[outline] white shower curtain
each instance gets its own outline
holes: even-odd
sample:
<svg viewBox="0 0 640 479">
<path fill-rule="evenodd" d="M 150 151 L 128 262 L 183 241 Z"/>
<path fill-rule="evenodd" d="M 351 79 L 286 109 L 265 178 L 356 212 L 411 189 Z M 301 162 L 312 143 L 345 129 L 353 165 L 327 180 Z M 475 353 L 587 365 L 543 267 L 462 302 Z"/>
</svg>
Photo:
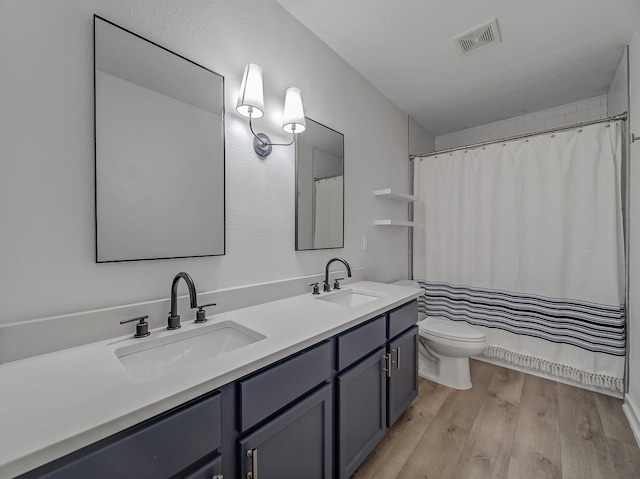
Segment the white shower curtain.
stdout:
<svg viewBox="0 0 640 479">
<path fill-rule="evenodd" d="M 314 248 L 334 248 L 343 246 L 343 176 L 336 176 L 334 177 L 315 180 L 314 217 Z"/>
<path fill-rule="evenodd" d="M 597 124 L 570 131 L 415 159 L 414 193 L 419 198 L 415 205 L 414 252 L 414 276 L 427 292 L 420 305 L 424 313 L 470 323 L 487 333 L 490 346 L 485 354 L 586 384 L 623 391 L 624 355 L 624 269 L 620 179 L 620 140 L 618 124 Z"/>
</svg>

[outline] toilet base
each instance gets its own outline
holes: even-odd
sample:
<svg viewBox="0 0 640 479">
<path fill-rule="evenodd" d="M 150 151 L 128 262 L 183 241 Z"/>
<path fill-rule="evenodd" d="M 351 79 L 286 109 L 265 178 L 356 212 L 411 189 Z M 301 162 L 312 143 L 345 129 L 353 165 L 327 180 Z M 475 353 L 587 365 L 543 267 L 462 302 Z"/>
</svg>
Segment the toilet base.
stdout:
<svg viewBox="0 0 640 479">
<path fill-rule="evenodd" d="M 446 357 L 427 349 L 423 343 L 424 339 L 420 337 L 419 346 L 419 376 L 445 386 L 460 390 L 470 389 L 472 385 L 470 377 L 469 358 L 467 357 L 458 358 L 454 357 Z"/>
</svg>

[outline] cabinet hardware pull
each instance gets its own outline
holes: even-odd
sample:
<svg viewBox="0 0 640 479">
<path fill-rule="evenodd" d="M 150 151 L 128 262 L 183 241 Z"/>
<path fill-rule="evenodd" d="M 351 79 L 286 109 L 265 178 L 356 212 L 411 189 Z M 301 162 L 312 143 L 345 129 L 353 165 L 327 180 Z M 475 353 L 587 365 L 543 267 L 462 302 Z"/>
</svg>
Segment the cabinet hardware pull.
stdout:
<svg viewBox="0 0 640 479">
<path fill-rule="evenodd" d="M 258 479 L 258 453 L 257 448 L 255 448 L 247 451 L 247 456 L 251 458 L 252 466 L 252 471 L 248 472 L 246 476 L 247 479 Z"/>
<path fill-rule="evenodd" d="M 392 361 L 391 357 L 391 353 L 387 354 L 386 353 L 383 357 L 386 363 L 386 367 L 383 366 L 383 371 L 385 371 L 388 378 L 392 377 L 391 376 L 391 365 Z"/>
<path fill-rule="evenodd" d="M 399 370 L 400 368 L 400 348 L 399 346 L 396 350 L 396 360 L 397 358 L 396 365 L 396 369 Z"/>
</svg>

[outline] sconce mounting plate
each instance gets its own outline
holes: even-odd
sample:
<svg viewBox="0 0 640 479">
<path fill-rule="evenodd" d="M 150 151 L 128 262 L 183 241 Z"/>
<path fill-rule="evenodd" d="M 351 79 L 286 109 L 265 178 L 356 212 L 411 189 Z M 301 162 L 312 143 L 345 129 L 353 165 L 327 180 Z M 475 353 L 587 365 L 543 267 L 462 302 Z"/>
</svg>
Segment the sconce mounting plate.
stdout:
<svg viewBox="0 0 640 479">
<path fill-rule="evenodd" d="M 254 137 L 253 144 L 254 150 L 257 155 L 264 158 L 270 155 L 272 151 L 272 146 L 270 138 L 266 134 L 262 133 L 257 133 Z"/>
</svg>

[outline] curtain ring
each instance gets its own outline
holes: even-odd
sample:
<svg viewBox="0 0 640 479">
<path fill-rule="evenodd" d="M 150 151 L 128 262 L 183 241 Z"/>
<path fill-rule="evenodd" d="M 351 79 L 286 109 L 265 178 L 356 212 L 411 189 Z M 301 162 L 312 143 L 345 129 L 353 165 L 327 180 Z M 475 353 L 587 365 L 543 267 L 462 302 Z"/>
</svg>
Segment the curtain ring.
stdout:
<svg viewBox="0 0 640 479">
<path fill-rule="evenodd" d="M 555 131 L 552 130 L 551 138 L 555 138 L 556 134 L 555 136 Z"/>
</svg>

